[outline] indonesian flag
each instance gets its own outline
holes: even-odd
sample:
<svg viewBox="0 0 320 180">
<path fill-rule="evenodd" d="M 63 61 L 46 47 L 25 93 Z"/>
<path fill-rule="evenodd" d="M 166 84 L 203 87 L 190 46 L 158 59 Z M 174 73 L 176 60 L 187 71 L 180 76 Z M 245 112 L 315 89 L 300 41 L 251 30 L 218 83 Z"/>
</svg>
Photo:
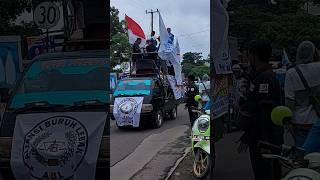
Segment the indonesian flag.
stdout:
<svg viewBox="0 0 320 180">
<path fill-rule="evenodd" d="M 125 16 L 125 20 L 127 25 L 128 31 L 129 42 L 130 44 L 134 44 L 134 42 L 138 39 L 136 38 L 141 38 L 142 40 L 140 47 L 143 47 L 146 43 L 146 37 L 143 30 L 142 29 L 138 23 L 133 20 L 133 19 L 126 15 Z"/>
</svg>

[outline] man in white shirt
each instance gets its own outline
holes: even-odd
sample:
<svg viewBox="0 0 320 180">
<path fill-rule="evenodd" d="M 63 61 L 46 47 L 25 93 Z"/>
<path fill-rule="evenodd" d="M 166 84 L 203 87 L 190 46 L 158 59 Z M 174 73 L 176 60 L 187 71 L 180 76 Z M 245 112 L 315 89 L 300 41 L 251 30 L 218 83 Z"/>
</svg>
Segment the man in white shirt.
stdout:
<svg viewBox="0 0 320 180">
<path fill-rule="evenodd" d="M 310 93 L 305 87 L 295 68 L 292 68 L 287 71 L 285 81 L 285 98 L 286 104 L 293 112 L 292 124 L 293 126 L 293 136 L 296 146 L 302 147 L 309 133 L 309 131 L 315 121 L 317 121 L 319 117 L 314 109 L 311 104 L 309 98 Z M 297 68 L 299 68 L 307 82 L 309 87 L 320 94 L 320 64 L 319 59 L 318 52 L 313 43 L 309 41 L 303 41 L 299 46 L 297 50 L 297 54 L 296 58 Z"/>
<path fill-rule="evenodd" d="M 210 93 L 210 80 L 208 75 L 207 74 L 203 75 L 202 80 L 202 81 L 197 83 L 199 83 L 199 92 L 201 96 L 202 104 L 203 105 L 205 105 L 210 99 L 208 93 L 209 91 Z"/>
</svg>

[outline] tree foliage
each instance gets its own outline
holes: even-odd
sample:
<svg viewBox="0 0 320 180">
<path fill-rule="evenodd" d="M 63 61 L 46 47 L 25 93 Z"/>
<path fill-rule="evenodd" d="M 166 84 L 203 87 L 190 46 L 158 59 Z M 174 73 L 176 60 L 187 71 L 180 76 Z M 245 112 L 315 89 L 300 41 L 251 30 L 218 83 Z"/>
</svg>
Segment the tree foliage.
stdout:
<svg viewBox="0 0 320 180">
<path fill-rule="evenodd" d="M 241 46 L 246 47 L 251 40 L 258 39 L 265 39 L 272 43 L 272 46 L 279 49 L 286 48 L 289 56 L 294 57 L 296 48 L 301 41 L 308 40 L 313 41 L 316 45 L 320 45 L 320 18 L 309 14 L 306 11 L 303 7 L 306 1 L 296 0 L 276 0 L 277 4 L 263 4 L 252 1 L 232 0 L 230 3 L 228 8 L 230 17 L 230 26 L 229 31 L 231 35 L 239 38 L 242 43 Z M 320 4 L 320 0 L 311 0 L 308 2 L 313 2 L 316 4 Z"/>
<path fill-rule="evenodd" d="M 111 28 L 110 33 L 111 31 L 110 58 L 110 63 L 111 67 L 114 67 L 119 64 L 123 62 L 127 62 L 130 60 L 132 49 L 131 45 L 129 43 L 128 37 L 126 31 L 124 27 L 125 22 L 122 19 L 120 22 L 119 15 L 119 11 L 115 7 L 111 7 L 110 10 L 110 14 Z"/>
<path fill-rule="evenodd" d="M 182 71 L 185 75 L 186 76 L 193 75 L 197 77 L 201 77 L 205 74 L 210 74 L 210 67 L 205 64 L 209 62 L 209 59 L 204 59 L 202 55 L 202 53 L 194 52 L 188 52 L 184 54 L 183 55 L 182 67 Z"/>
</svg>

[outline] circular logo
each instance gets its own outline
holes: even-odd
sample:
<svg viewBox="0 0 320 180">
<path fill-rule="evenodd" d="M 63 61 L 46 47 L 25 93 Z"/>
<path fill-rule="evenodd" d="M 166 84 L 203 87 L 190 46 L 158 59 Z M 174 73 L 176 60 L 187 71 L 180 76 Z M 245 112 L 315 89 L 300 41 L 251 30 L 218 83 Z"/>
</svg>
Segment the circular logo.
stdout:
<svg viewBox="0 0 320 180">
<path fill-rule="evenodd" d="M 86 155 L 88 146 L 88 132 L 81 122 L 71 117 L 65 116 L 55 116 L 42 121 L 35 126 L 25 135 L 23 147 L 23 160 L 25 164 L 29 169 L 31 173 L 31 176 L 37 179 L 68 179 L 72 177 L 77 170 Z"/>
<path fill-rule="evenodd" d="M 123 114 L 128 117 L 131 117 L 135 114 L 138 107 L 138 104 L 136 100 L 132 98 L 127 98 L 120 101 L 119 106 L 118 112 L 119 111 Z"/>
</svg>

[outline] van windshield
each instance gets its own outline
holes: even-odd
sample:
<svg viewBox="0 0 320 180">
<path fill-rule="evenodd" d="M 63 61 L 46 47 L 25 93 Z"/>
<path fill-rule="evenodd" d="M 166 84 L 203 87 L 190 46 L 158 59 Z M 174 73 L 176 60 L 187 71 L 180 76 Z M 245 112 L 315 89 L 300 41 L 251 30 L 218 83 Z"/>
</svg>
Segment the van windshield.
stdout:
<svg viewBox="0 0 320 180">
<path fill-rule="evenodd" d="M 114 93 L 113 96 L 130 95 L 150 95 L 151 91 L 151 89 L 152 81 L 147 79 L 145 80 L 129 79 L 125 79 L 127 80 L 120 80 L 119 83 L 118 83 Z"/>
<path fill-rule="evenodd" d="M 63 59 L 55 60 L 37 61 L 33 63 L 26 73 L 9 107 L 12 108 L 20 108 L 25 106 L 25 104 L 39 102 L 45 102 L 52 104 L 72 105 L 76 102 L 83 101 L 97 100 L 103 103 L 107 103 L 108 98 L 107 87 L 108 83 L 107 74 L 108 73 L 107 68 L 106 59 L 102 58 L 91 58 L 89 59 L 80 58 L 76 59 Z"/>
</svg>

